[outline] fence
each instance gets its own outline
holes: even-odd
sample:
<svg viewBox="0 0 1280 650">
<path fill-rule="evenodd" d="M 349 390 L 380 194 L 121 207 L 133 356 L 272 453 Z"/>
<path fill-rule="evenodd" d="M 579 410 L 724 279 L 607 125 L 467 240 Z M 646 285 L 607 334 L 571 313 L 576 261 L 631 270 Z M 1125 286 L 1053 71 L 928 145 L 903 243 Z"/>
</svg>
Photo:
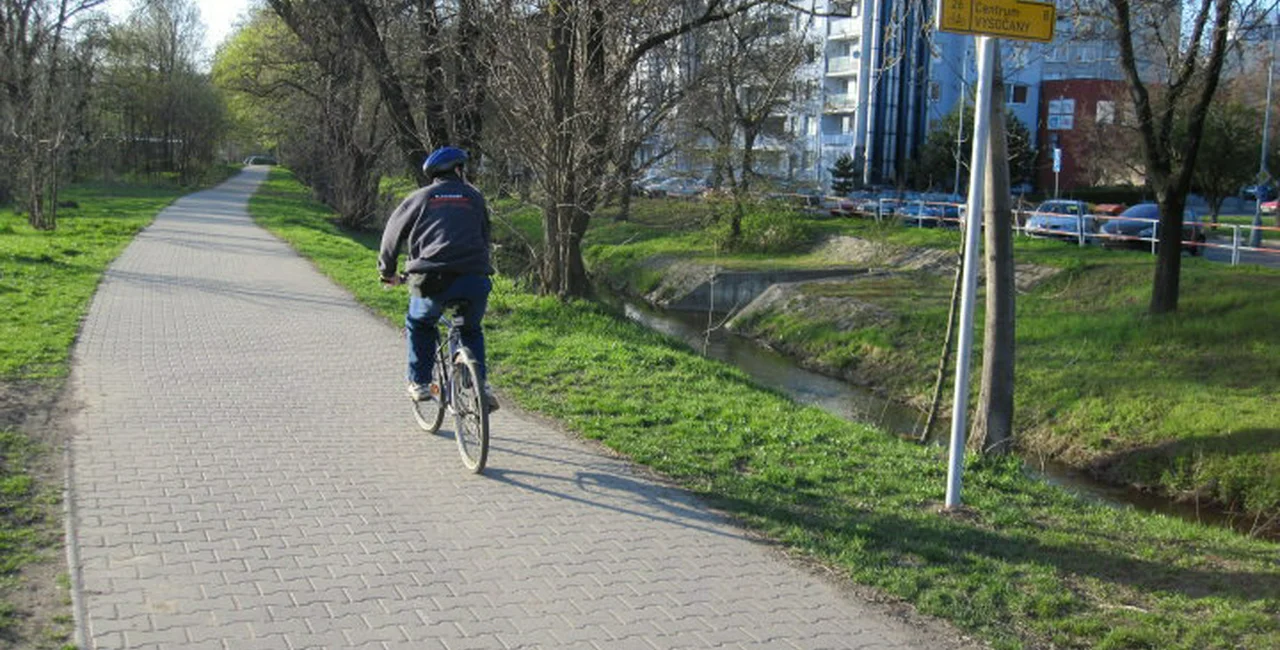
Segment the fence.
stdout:
<svg viewBox="0 0 1280 650">
<path fill-rule="evenodd" d="M 1118 216 L 1109 214 L 1068 214 L 1018 210 L 1014 222 L 1014 230 L 1023 236 L 1056 238 L 1075 242 L 1078 246 L 1110 244 L 1149 249 L 1153 255 L 1158 252 L 1160 220 Z M 1280 240 L 1273 246 L 1266 245 L 1263 238 L 1259 246 L 1249 246 L 1255 227 L 1251 225 L 1205 223 L 1198 221 L 1184 223 L 1184 233 L 1180 241 L 1182 247 L 1194 255 L 1214 250 L 1227 252 L 1231 266 L 1247 263 L 1280 264 Z M 908 225 L 962 228 L 965 220 L 965 205 L 957 203 L 889 198 L 857 201 L 828 197 L 835 207 L 830 208 L 833 214 L 862 214 L 874 217 L 878 223 L 893 217 Z M 1280 227 L 1259 226 L 1255 228 L 1265 239 L 1266 233 L 1280 234 Z M 1103 225 L 1109 221 L 1125 222 L 1108 233 Z M 1229 231 L 1229 237 L 1210 238 L 1215 231 L 1222 232 Z"/>
</svg>

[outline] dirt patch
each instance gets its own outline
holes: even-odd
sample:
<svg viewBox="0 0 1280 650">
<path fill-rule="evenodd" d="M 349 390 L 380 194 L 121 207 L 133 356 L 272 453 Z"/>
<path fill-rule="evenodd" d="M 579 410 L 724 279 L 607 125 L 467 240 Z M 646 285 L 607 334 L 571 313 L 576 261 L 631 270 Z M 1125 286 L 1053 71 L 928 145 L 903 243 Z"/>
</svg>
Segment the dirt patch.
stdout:
<svg viewBox="0 0 1280 650">
<path fill-rule="evenodd" d="M 801 320 L 830 322 L 841 332 L 887 323 L 893 318 L 893 314 L 885 308 L 849 297 L 815 295 L 801 290 L 804 285 L 823 283 L 843 283 L 849 280 L 834 279 L 800 283 L 774 284 L 730 321 L 729 326 L 731 330 L 741 323 L 749 322 L 756 316 L 772 312 L 791 313 Z"/>
<path fill-rule="evenodd" d="M 72 610 L 66 585 L 67 570 L 62 502 L 65 471 L 63 452 L 69 442 L 69 409 L 62 400 L 65 385 L 62 380 L 0 382 L 0 428 L 18 431 L 37 444 L 39 451 L 29 470 L 36 482 L 39 493 L 47 496 L 50 503 L 45 521 L 39 532 L 42 546 L 40 560 L 22 567 L 16 576 L 17 586 L 8 592 L 0 592 L 0 598 L 14 606 L 16 623 L 11 636 L 0 640 L 0 646 L 24 649 L 58 648 L 71 640 Z"/>
<path fill-rule="evenodd" d="M 676 258 L 659 256 L 646 261 L 641 267 L 647 270 L 658 270 L 662 272 L 662 279 L 658 286 L 643 298 L 650 303 L 664 307 L 690 293 L 713 278 L 719 267 L 712 265 L 702 264 Z"/>
<path fill-rule="evenodd" d="M 954 278 L 960 259 L 958 253 L 942 249 L 897 246 L 848 236 L 836 236 L 826 239 L 816 253 L 833 264 L 859 266 L 875 269 L 880 268 L 898 271 L 922 271 Z M 1015 285 L 1019 292 L 1026 293 L 1060 273 L 1062 269 L 1032 264 L 1015 262 Z M 979 268 L 980 279 L 984 275 Z"/>
</svg>

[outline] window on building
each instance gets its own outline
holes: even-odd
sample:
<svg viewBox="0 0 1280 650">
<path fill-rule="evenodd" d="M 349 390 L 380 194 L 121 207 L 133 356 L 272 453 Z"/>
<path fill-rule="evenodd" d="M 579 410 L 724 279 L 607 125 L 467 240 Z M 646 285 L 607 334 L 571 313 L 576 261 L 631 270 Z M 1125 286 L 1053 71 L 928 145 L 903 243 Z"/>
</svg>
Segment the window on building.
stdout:
<svg viewBox="0 0 1280 650">
<path fill-rule="evenodd" d="M 832 3 L 831 8 L 831 14 L 834 16 L 856 16 L 857 3 L 852 0 L 838 0 Z"/>
<path fill-rule="evenodd" d="M 939 82 L 935 81 L 931 81 L 929 84 L 929 99 L 932 101 L 940 101 L 940 86 Z"/>
<path fill-rule="evenodd" d="M 1006 87 L 1006 103 L 1019 105 L 1027 103 L 1028 91 L 1028 85 L 1011 84 Z"/>
</svg>

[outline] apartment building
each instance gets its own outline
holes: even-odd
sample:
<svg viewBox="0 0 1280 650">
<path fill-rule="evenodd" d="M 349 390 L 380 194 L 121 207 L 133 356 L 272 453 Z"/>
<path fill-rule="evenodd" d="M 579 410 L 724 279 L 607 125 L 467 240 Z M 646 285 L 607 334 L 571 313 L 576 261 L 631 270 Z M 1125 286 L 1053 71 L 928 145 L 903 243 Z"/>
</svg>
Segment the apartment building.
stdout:
<svg viewBox="0 0 1280 650">
<path fill-rule="evenodd" d="M 897 0 L 847 0 L 829 3 L 824 39 L 823 95 L 820 125 L 821 168 L 813 177 L 820 182 L 829 182 L 828 169 L 840 155 L 849 154 L 862 166 L 864 184 L 885 186 L 903 184 L 910 170 L 910 161 L 930 132 L 964 100 L 967 112 L 972 110 L 976 64 L 972 37 L 933 31 L 932 4 Z M 1045 58 L 1041 45 L 1003 40 L 1002 57 L 1006 88 L 1006 106 L 1035 134 L 1039 95 L 1039 83 Z"/>
<path fill-rule="evenodd" d="M 815 188 L 829 188 L 831 168 L 839 156 L 849 154 L 861 166 L 865 185 L 886 187 L 907 185 L 913 158 L 930 133 L 951 111 L 962 110 L 966 120 L 972 120 L 974 85 L 977 75 L 973 37 L 934 31 L 932 4 L 902 0 L 812 0 L 813 15 L 795 16 L 791 29 L 802 31 L 817 45 L 817 57 L 796 71 L 794 101 L 770 119 L 763 137 L 757 140 L 757 173 Z M 1112 42 L 1102 33 L 1084 32 L 1080 22 L 1062 18 L 1057 26 L 1057 39 L 1049 44 L 1000 40 L 1006 109 L 1030 131 L 1033 146 L 1041 153 L 1040 168 L 1051 166 L 1052 149 L 1074 139 L 1073 154 L 1082 148 L 1075 133 L 1082 117 L 1064 115 L 1061 107 L 1077 105 L 1097 113 L 1098 87 L 1113 95 L 1123 77 Z M 679 167 L 688 173 L 701 173 L 698 156 L 682 156 Z M 1097 83 L 1052 84 L 1053 97 L 1045 95 L 1045 81 L 1097 80 Z M 1077 102 L 1064 94 L 1072 89 L 1088 93 Z M 942 191 L 965 191 L 950 182 Z M 1041 185 L 1047 176 L 1038 172 L 1037 179 Z"/>
</svg>

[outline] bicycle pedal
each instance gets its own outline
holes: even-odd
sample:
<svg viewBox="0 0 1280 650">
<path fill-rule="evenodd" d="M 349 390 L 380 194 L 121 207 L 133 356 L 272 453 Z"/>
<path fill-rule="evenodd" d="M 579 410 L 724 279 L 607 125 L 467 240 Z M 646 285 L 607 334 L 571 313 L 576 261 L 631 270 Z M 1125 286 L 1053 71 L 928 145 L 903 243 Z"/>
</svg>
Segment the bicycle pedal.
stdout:
<svg viewBox="0 0 1280 650">
<path fill-rule="evenodd" d="M 440 385 L 433 383 L 429 385 L 428 391 L 430 395 L 434 398 L 439 398 L 441 394 Z"/>
</svg>

